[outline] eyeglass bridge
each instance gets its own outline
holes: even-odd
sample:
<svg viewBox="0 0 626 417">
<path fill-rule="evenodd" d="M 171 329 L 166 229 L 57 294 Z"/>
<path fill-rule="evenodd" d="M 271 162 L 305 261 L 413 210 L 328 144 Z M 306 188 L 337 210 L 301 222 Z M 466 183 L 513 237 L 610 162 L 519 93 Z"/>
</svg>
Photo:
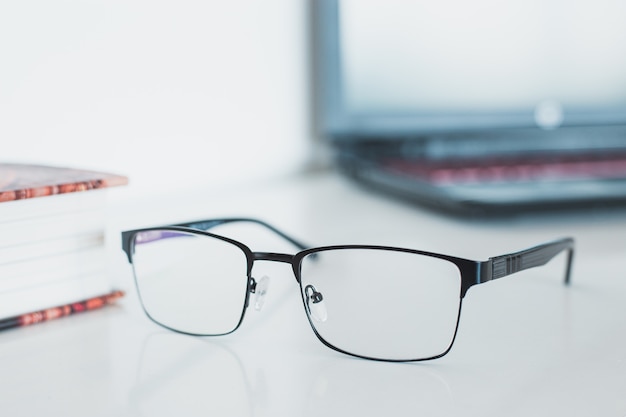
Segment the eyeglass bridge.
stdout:
<svg viewBox="0 0 626 417">
<path fill-rule="evenodd" d="M 293 263 L 294 255 L 281 253 L 261 252 L 253 252 L 254 260 L 265 261 L 272 261 L 291 264 Z"/>
</svg>

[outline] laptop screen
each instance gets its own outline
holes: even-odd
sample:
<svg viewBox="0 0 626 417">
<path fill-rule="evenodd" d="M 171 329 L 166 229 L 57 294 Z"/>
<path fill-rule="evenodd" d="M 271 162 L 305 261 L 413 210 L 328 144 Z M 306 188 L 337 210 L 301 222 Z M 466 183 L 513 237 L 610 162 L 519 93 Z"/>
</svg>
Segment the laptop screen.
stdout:
<svg viewBox="0 0 626 417">
<path fill-rule="evenodd" d="M 318 28 L 321 49 L 319 73 L 322 78 L 322 113 L 324 128 L 332 134 L 400 134 L 425 132 L 462 131 L 513 127 L 551 129 L 568 126 L 626 124 L 626 3 L 622 0 L 475 0 L 470 2 L 459 0 L 419 1 L 405 0 L 323 0 L 319 2 Z"/>
</svg>

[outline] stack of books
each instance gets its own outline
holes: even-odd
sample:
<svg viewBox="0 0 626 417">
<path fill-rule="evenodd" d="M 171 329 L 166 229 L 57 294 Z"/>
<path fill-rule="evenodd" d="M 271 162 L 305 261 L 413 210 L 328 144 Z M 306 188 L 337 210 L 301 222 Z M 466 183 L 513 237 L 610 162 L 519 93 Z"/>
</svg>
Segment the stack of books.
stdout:
<svg viewBox="0 0 626 417">
<path fill-rule="evenodd" d="M 123 176 L 98 172 L 56 167 L 0 163 L 0 329 L 29 324 L 103 306 L 122 294 L 111 287 L 111 281 L 107 275 L 105 237 L 106 225 L 106 194 L 108 188 L 127 184 L 128 180 Z"/>
</svg>

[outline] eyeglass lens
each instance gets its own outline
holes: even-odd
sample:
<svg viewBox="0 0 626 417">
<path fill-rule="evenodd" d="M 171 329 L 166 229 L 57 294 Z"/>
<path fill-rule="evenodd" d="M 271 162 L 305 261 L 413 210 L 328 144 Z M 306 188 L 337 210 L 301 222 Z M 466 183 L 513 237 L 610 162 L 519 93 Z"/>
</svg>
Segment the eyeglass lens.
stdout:
<svg viewBox="0 0 626 417">
<path fill-rule="evenodd" d="M 182 332 L 200 335 L 217 335 L 231 332 L 236 329 L 242 317 L 248 288 L 247 265 L 246 255 L 238 246 L 223 240 L 183 232 L 167 230 L 152 230 L 138 233 L 135 238 L 133 265 L 138 292 L 145 311 L 153 320 L 167 327 Z"/>
<path fill-rule="evenodd" d="M 453 341 L 459 316 L 461 279 L 459 269 L 452 263 L 442 259 L 403 251 L 372 249 L 336 249 L 313 253 L 304 258 L 300 268 L 302 295 L 311 323 L 319 337 L 329 344 L 342 351 L 363 357 L 391 360 L 411 360 L 431 358 L 445 353 Z"/>
<path fill-rule="evenodd" d="M 454 338 L 460 309 L 461 276 L 457 267 L 447 260 L 400 250 L 364 248 L 325 249 L 306 255 L 299 266 L 301 293 L 310 322 L 316 333 L 324 342 L 341 351 L 363 357 L 388 360 L 415 360 L 435 357 L 447 352 Z M 229 333 L 236 329 L 243 316 L 248 288 L 248 262 L 245 251 L 229 241 L 203 235 L 163 229 L 139 232 L 135 237 L 133 265 L 138 291 L 143 307 L 152 319 L 164 326 L 181 332 L 200 335 L 216 335 Z"/>
</svg>

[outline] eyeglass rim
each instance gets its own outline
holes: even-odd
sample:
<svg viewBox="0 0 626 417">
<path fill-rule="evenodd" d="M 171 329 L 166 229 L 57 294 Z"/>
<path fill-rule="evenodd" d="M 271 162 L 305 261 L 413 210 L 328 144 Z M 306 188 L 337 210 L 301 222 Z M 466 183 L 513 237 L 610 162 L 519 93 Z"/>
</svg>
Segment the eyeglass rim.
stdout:
<svg viewBox="0 0 626 417">
<path fill-rule="evenodd" d="M 455 341 L 458 332 L 462 307 L 462 299 L 459 300 L 459 306 L 453 335 L 446 349 L 442 353 L 431 356 L 415 358 L 395 358 L 377 357 L 359 354 L 342 349 L 325 340 L 323 336 L 318 332 L 313 322 L 310 314 L 306 308 L 306 300 L 301 289 L 301 295 L 306 315 L 312 329 L 319 341 L 329 348 L 338 352 L 351 356 L 363 359 L 384 362 L 416 362 L 432 360 L 440 358 L 450 352 Z"/>
<path fill-rule="evenodd" d="M 353 244 L 351 245 L 335 245 L 312 248 L 302 251 L 295 255 L 294 264 L 294 272 L 298 281 L 300 289 L 300 294 L 305 312 L 310 325 L 317 338 L 327 347 L 338 352 L 358 358 L 383 362 L 415 362 L 433 360 L 445 356 L 451 349 L 454 343 L 458 331 L 462 307 L 462 299 L 463 273 L 474 273 L 471 264 L 476 262 L 452 256 L 407 248 L 378 245 L 371 245 Z M 309 311 L 306 306 L 305 290 L 303 286 L 301 271 L 302 262 L 307 256 L 326 251 L 337 251 L 339 250 L 374 250 L 396 252 L 428 257 L 438 259 L 452 263 L 458 269 L 460 281 L 458 309 L 455 320 L 454 331 L 450 340 L 446 348 L 440 353 L 434 355 L 421 357 L 391 358 L 380 356 L 371 356 L 359 354 L 341 348 L 326 340 L 317 329 Z"/>
<path fill-rule="evenodd" d="M 436 359 L 448 353 L 454 343 L 458 329 L 462 306 L 462 289 L 465 275 L 475 273 L 477 262 L 442 254 L 435 253 L 407 248 L 379 245 L 350 244 L 346 245 L 333 245 L 310 248 L 298 252 L 290 257 L 290 263 L 298 285 L 303 307 L 308 321 L 316 337 L 327 347 L 344 354 L 370 360 L 393 362 L 412 362 Z M 351 352 L 340 348 L 327 341 L 317 330 L 306 307 L 306 301 L 303 294 L 301 268 L 303 260 L 308 256 L 323 252 L 340 250 L 372 250 L 405 253 L 413 255 L 425 256 L 450 262 L 458 269 L 461 282 L 459 298 L 459 304 L 453 336 L 445 351 L 436 355 L 427 357 L 399 359 L 380 357 L 374 357 Z M 156 231 L 172 231 L 221 240 L 237 247 L 244 253 L 247 263 L 246 268 L 247 282 L 245 299 L 239 319 L 235 327 L 231 331 L 220 333 L 202 333 L 185 331 L 171 327 L 155 319 L 146 307 L 140 291 L 137 277 L 133 266 L 133 272 L 135 284 L 142 308 L 151 321 L 167 329 L 178 333 L 196 336 L 221 336 L 233 333 L 240 327 L 243 322 L 249 302 L 252 282 L 252 270 L 255 260 L 263 260 L 254 255 L 260 254 L 267 255 L 261 252 L 254 252 L 246 245 L 236 240 L 209 232 L 182 226 L 162 226 L 145 228 L 122 232 L 123 246 L 131 264 L 133 264 L 133 255 L 136 236 L 143 232 Z"/>
<path fill-rule="evenodd" d="M 461 298 L 463 298 L 470 287 L 480 282 L 480 271 L 482 262 L 438 253 L 408 248 L 382 245 L 353 244 L 339 245 L 331 245 L 308 248 L 293 254 L 254 252 L 245 244 L 234 239 L 208 232 L 184 226 L 173 225 L 169 226 L 153 227 L 131 230 L 122 232 L 122 247 L 128 258 L 128 262 L 132 264 L 133 245 L 135 236 L 142 232 L 161 230 L 177 231 L 214 238 L 230 243 L 240 248 L 246 254 L 248 278 L 251 278 L 251 272 L 255 260 L 272 260 L 267 258 L 273 255 L 282 258 L 275 261 L 291 263 L 296 280 L 300 283 L 300 266 L 304 257 L 320 252 L 332 250 L 354 249 L 381 250 L 401 252 L 431 257 L 448 261 L 457 266 L 461 275 Z"/>
<path fill-rule="evenodd" d="M 422 361 L 440 358 L 451 350 L 457 335 L 463 300 L 469 288 L 475 285 L 508 276 L 521 271 L 543 265 L 563 251 L 567 251 L 567 260 L 564 283 L 569 285 L 575 245 L 573 238 L 567 237 L 555 240 L 520 251 L 492 257 L 485 261 L 477 261 L 431 252 L 399 247 L 374 245 L 337 245 L 309 248 L 265 222 L 252 218 L 219 218 L 193 222 L 131 230 L 122 232 L 122 247 L 128 258 L 129 263 L 133 264 L 132 257 L 134 238 L 140 232 L 154 230 L 172 230 L 219 239 L 237 246 L 245 253 L 248 265 L 248 279 L 246 295 L 241 317 L 236 327 L 231 331 L 220 335 L 232 333 L 240 327 L 249 303 L 252 281 L 251 271 L 255 260 L 276 261 L 291 264 L 294 275 L 299 285 L 304 309 L 312 329 L 322 343 L 333 350 L 352 356 L 370 360 L 390 362 L 409 362 Z M 461 275 L 461 289 L 458 313 L 454 335 L 448 347 L 443 353 L 426 358 L 410 359 L 386 359 L 359 355 L 340 349 L 325 341 L 317 331 L 311 320 L 303 295 L 300 270 L 302 259 L 306 256 L 320 251 L 351 248 L 387 250 L 404 252 L 446 260 L 456 265 Z M 238 221 L 253 222 L 264 226 L 275 232 L 296 246 L 301 250 L 293 255 L 278 253 L 254 252 L 246 245 L 236 240 L 199 229 L 199 224 L 208 228 L 226 223 Z M 180 333 L 199 335 L 205 334 L 186 333 L 163 325 L 157 322 L 146 313 L 149 318 L 156 323 L 173 331 Z"/>
<path fill-rule="evenodd" d="M 165 226 L 161 227 L 152 227 L 132 230 L 122 232 L 123 249 L 127 256 L 132 268 L 135 287 L 141 306 L 144 312 L 151 321 L 162 327 L 174 332 L 187 335 L 208 337 L 215 336 L 224 336 L 233 333 L 240 327 L 243 322 L 250 298 L 252 282 L 252 271 L 254 259 L 253 253 L 249 247 L 242 243 L 230 238 L 195 229 L 177 226 Z M 219 333 L 202 333 L 186 331 L 169 326 L 155 319 L 150 313 L 145 304 L 143 299 L 133 261 L 134 249 L 136 236 L 143 232 L 156 231 L 162 231 L 160 230 L 172 231 L 213 238 L 220 240 L 233 245 L 240 249 L 244 253 L 246 260 L 246 292 L 241 313 L 235 326 L 230 331 Z"/>
</svg>

